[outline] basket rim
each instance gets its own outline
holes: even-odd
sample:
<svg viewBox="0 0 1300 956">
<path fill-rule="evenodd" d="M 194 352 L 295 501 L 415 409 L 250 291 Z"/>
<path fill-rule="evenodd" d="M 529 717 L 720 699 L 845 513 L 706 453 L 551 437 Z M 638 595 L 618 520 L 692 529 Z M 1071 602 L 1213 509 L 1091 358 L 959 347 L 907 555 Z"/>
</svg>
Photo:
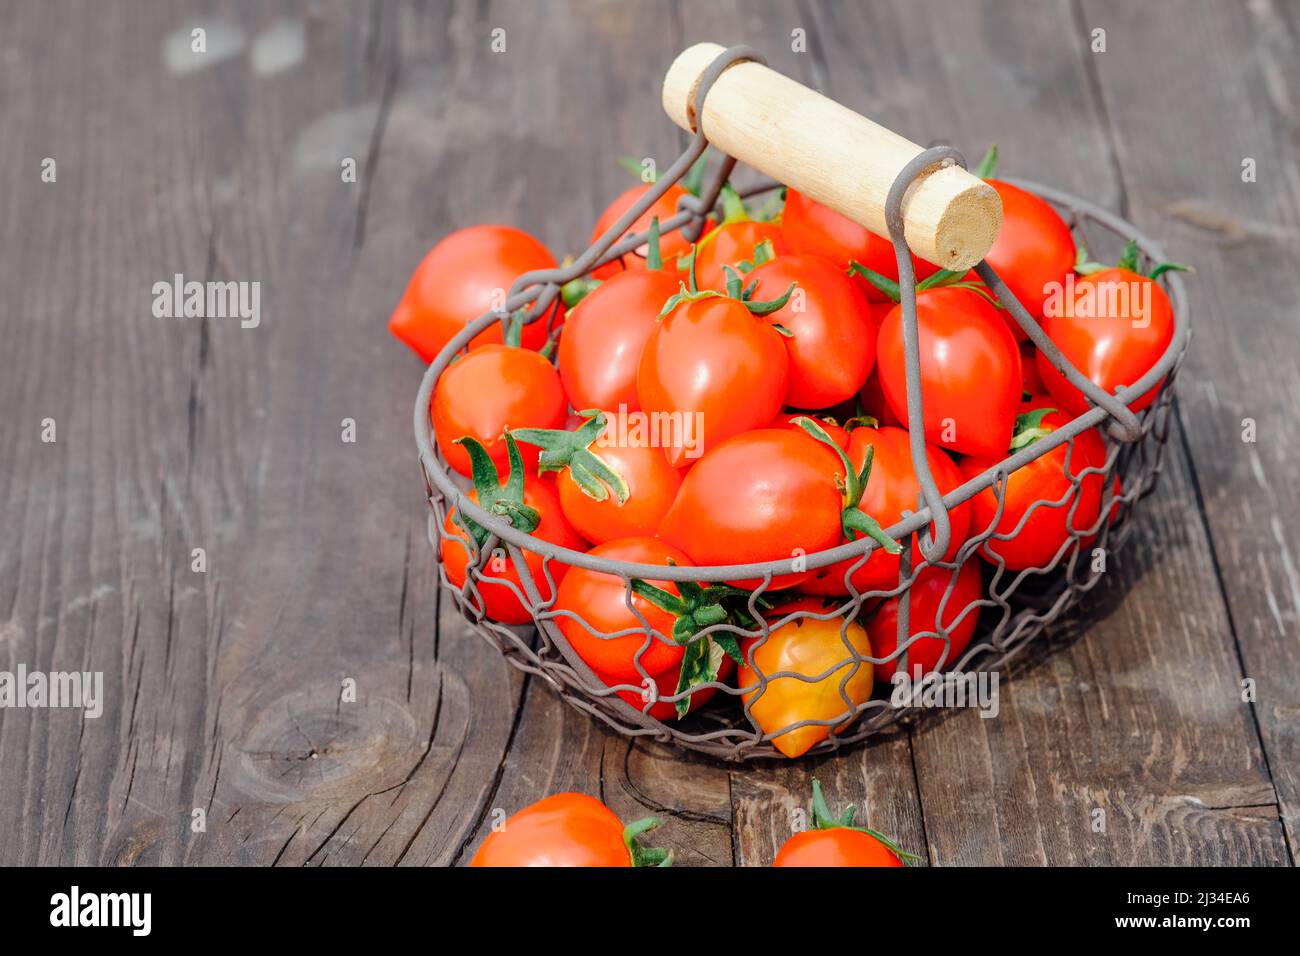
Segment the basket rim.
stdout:
<svg viewBox="0 0 1300 956">
<path fill-rule="evenodd" d="M 613 560 L 557 545 L 514 528 L 505 518 L 488 513 L 470 500 L 434 447 L 434 430 L 427 411 L 437 379 L 472 337 L 500 320 L 498 313 L 488 312 L 471 322 L 440 351 L 423 375 L 414 406 L 414 429 L 420 463 L 430 496 L 437 490 L 450 505 L 506 543 L 541 556 L 544 562 L 557 561 L 565 565 L 621 576 L 670 581 L 718 582 L 751 579 L 768 583 L 780 576 L 816 569 L 872 553 L 878 544 L 867 537 L 808 554 L 761 562 L 727 565 L 664 566 Z M 1008 456 L 943 496 L 944 508 L 953 509 L 1001 479 L 1085 431 L 1114 418 L 1105 408 L 1095 405 L 1049 435 Z M 1072 194 L 1025 179 L 1001 176 L 999 180 L 1023 188 L 1055 205 L 1097 222 L 1122 238 L 1135 241 L 1140 252 L 1154 262 L 1167 260 L 1162 246 L 1119 215 Z M 1162 276 L 1170 295 L 1174 324 L 1172 339 L 1159 360 L 1138 380 L 1114 394 L 1125 407 L 1166 379 L 1187 347 L 1190 331 L 1185 284 L 1176 270 Z M 903 540 L 931 525 L 930 507 L 923 505 L 884 531 L 895 540 Z M 745 191 L 752 194 L 778 188 L 781 184 L 771 181 Z"/>
</svg>

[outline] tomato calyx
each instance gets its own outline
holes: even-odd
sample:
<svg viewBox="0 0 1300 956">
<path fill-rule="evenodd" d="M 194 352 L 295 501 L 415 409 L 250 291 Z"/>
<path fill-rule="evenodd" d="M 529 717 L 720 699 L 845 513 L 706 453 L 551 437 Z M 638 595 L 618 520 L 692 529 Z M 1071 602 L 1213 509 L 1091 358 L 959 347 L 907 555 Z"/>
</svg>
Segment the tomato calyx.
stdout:
<svg viewBox="0 0 1300 956">
<path fill-rule="evenodd" d="M 618 159 L 619 166 L 648 185 L 656 183 L 659 179 L 652 162 L 648 165 L 646 160 L 638 160 L 630 156 L 623 156 Z M 680 182 L 681 187 L 692 195 L 699 196 L 707 166 L 707 149 L 692 165 Z"/>
<path fill-rule="evenodd" d="M 750 598 L 750 592 L 725 584 L 714 585 L 706 588 L 695 582 L 686 581 L 678 582 L 676 595 L 641 579 L 630 579 L 632 592 L 674 617 L 671 638 L 686 649 L 681 662 L 675 694 L 687 694 L 674 703 L 679 719 L 689 712 L 692 698 L 686 693 L 693 688 L 716 680 L 725 654 L 739 665 L 744 662 L 735 634 L 717 632 L 699 638 L 699 632 L 713 626 L 735 620 L 752 623 L 747 614 L 728 607 L 722 602 L 739 597 Z"/>
<path fill-rule="evenodd" d="M 1156 264 L 1147 272 L 1139 271 L 1139 258 L 1137 240 L 1130 240 L 1125 246 L 1119 261 L 1112 266 L 1092 260 L 1083 244 L 1078 245 L 1075 272 L 1081 275 L 1088 275 L 1108 270 L 1113 268 L 1122 270 L 1154 280 L 1169 271 L 1194 272 L 1192 267 L 1180 263 L 1170 262 L 1163 262 Z"/>
<path fill-rule="evenodd" d="M 569 469 L 571 476 L 582 492 L 596 501 L 605 501 L 613 494 L 620 507 L 626 502 L 631 492 L 624 477 L 589 448 L 605 432 L 607 421 L 604 413 L 598 410 L 587 410 L 580 413 L 587 420 L 575 430 L 528 428 L 513 429 L 509 434 L 518 440 L 540 448 L 538 467 L 539 473 Z"/>
<path fill-rule="evenodd" d="M 666 849 L 642 846 L 638 838 L 643 834 L 660 825 L 662 821 L 656 817 L 647 817 L 628 824 L 624 827 L 622 838 L 631 858 L 633 867 L 672 867 L 672 851 Z"/>
<path fill-rule="evenodd" d="M 752 300 L 757 287 L 758 279 L 745 286 L 734 269 L 727 264 L 722 267 L 727 278 L 725 293 L 710 289 L 699 290 L 696 277 L 697 246 L 693 246 L 687 257 L 689 284 L 682 282 L 679 291 L 668 299 L 658 317 L 663 318 L 679 305 L 709 298 L 729 298 L 740 302 L 755 316 L 763 317 L 778 311 L 787 304 L 798 283 L 793 282 L 781 297 L 770 300 Z M 790 336 L 789 330 L 779 325 L 772 325 L 781 335 Z"/>
<path fill-rule="evenodd" d="M 898 844 L 878 831 L 867 827 L 855 825 L 854 820 L 856 809 L 851 803 L 837 816 L 830 811 L 819 781 L 813 777 L 812 788 L 811 821 L 812 829 L 821 830 L 848 829 L 867 834 L 880 842 L 906 864 L 911 861 L 920 860 L 921 856 L 902 850 Z"/>
<path fill-rule="evenodd" d="M 1039 408 L 1018 415 L 1015 420 L 1012 439 L 1009 446 L 1009 451 L 1014 452 L 1029 445 L 1051 433 L 1053 428 L 1042 426 L 1041 422 L 1048 415 L 1058 411 L 1054 408 Z"/>
<path fill-rule="evenodd" d="M 995 178 L 999 159 L 999 152 L 997 144 L 993 143 L 988 148 L 977 167 L 972 172 L 978 178 L 986 180 Z"/>
<path fill-rule="evenodd" d="M 532 533 L 540 523 L 540 515 L 536 509 L 524 503 L 524 490 L 525 472 L 521 454 L 514 438 L 507 432 L 506 440 L 509 469 L 505 483 L 501 484 L 497 467 L 481 443 L 471 436 L 464 436 L 455 440 L 455 444 L 462 445 L 471 459 L 472 479 L 478 498 L 478 505 L 488 513 L 508 519 L 513 527 L 525 533 Z M 458 511 L 454 519 L 471 535 L 480 547 L 488 540 L 489 531 Z"/>
<path fill-rule="evenodd" d="M 843 496 L 844 506 L 841 517 L 842 530 L 849 542 L 855 540 L 860 533 L 872 538 L 889 554 L 901 554 L 901 546 L 886 534 L 878 521 L 860 509 L 860 503 L 869 479 L 874 456 L 874 445 L 867 445 L 862 470 L 856 471 L 846 453 L 830 436 L 816 420 L 803 415 L 792 420 L 814 438 L 831 448 L 838 456 L 845 471 L 845 479 L 837 479 L 837 485 Z"/>
<path fill-rule="evenodd" d="M 915 284 L 917 294 L 936 288 L 960 288 L 974 292 L 996 307 L 1003 308 L 982 283 L 967 280 L 963 277 L 968 273 L 941 269 Z M 901 302 L 901 288 L 899 282 L 865 266 L 855 260 L 850 262 L 848 269 L 849 275 L 857 275 L 867 280 L 880 292 L 896 304 Z"/>
</svg>

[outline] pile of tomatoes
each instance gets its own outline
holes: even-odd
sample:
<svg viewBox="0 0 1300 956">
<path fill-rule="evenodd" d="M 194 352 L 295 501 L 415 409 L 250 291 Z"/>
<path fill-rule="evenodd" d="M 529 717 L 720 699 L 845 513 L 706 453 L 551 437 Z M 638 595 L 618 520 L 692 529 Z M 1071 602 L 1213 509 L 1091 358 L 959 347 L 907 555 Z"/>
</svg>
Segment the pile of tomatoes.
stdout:
<svg viewBox="0 0 1300 956">
<path fill-rule="evenodd" d="M 696 243 L 658 229 L 688 193 L 674 184 L 631 226 L 647 243 L 568 285 L 544 322 L 506 316 L 476 336 L 438 378 L 429 418 L 446 465 L 471 481 L 476 504 L 542 541 L 616 561 L 675 567 L 734 565 L 792 559 L 866 537 L 874 540 L 869 557 L 779 576 L 751 601 L 758 579 L 707 586 L 621 577 L 523 555 L 540 600 L 525 601 L 518 568 L 508 559 L 471 570 L 490 535 L 452 509 L 442 527 L 441 555 L 449 580 L 495 622 L 526 625 L 543 609 L 594 673 L 629 703 L 661 720 L 681 718 L 726 685 L 780 752 L 794 758 L 820 742 L 894 670 L 859 660 L 896 652 L 899 598 L 868 600 L 847 624 L 832 611 L 849 595 L 897 588 L 901 547 L 882 532 L 916 508 L 920 487 L 909 446 L 909 426 L 923 429 L 928 468 L 944 494 L 1071 421 L 1089 402 L 1041 353 L 979 279 L 915 261 L 924 422 L 909 423 L 896 263 L 890 242 L 789 188 L 769 215 L 755 215 L 730 188 Z M 1041 198 L 995 178 L 993 152 L 980 170 L 1003 199 L 1003 228 L 986 260 L 1074 366 L 1108 393 L 1133 382 L 1154 365 L 1172 341 L 1175 321 L 1154 273 L 1139 274 L 1135 247 L 1114 268 L 1091 263 L 1060 216 Z M 1107 488 L 1108 450 L 1102 434 L 1092 429 L 1009 475 L 1000 502 L 992 487 L 952 510 L 948 564 L 974 536 L 985 566 L 1040 572 L 1095 536 L 1117 502 L 1118 484 Z M 507 225 L 462 229 L 439 242 L 419 265 L 389 324 L 393 333 L 429 362 L 471 321 L 497 306 L 520 273 L 557 266 L 541 242 Z M 910 642 L 908 664 L 924 672 L 959 659 L 974 632 L 986 574 L 964 554 L 956 569 L 924 565 L 907 591 L 912 634 L 946 631 Z M 617 198 L 594 225 L 593 242 L 652 186 L 643 182 Z M 759 630 L 755 608 L 772 628 L 766 640 L 745 635 Z M 1098 294 L 1117 282 L 1127 286 L 1123 298 Z M 1154 388 L 1130 406 L 1138 411 L 1154 400 Z"/>
</svg>

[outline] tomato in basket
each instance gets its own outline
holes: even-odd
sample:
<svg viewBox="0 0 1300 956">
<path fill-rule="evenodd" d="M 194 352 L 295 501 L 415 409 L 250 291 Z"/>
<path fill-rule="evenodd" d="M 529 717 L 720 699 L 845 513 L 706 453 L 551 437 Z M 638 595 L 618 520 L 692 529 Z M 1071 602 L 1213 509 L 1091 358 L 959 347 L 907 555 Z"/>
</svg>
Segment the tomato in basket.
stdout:
<svg viewBox="0 0 1300 956">
<path fill-rule="evenodd" d="M 983 597 L 980 563 L 969 558 L 961 565 L 946 604 L 943 599 L 953 577 L 953 570 L 931 565 L 920 569 L 907 591 L 909 603 L 909 637 L 932 632 L 937 636 L 920 637 L 907 647 L 907 674 L 913 678 L 919 668 L 922 675 L 934 671 L 944 651 L 944 641 L 938 634 L 940 620 L 949 631 L 949 646 L 943 669 L 951 670 L 966 650 L 974 633 L 980 608 L 970 606 Z M 899 596 L 884 601 L 866 623 L 875 657 L 886 658 L 897 650 Z M 876 680 L 889 683 L 899 666 L 896 661 L 877 666 Z"/>
<path fill-rule="evenodd" d="M 700 238 L 693 257 L 696 280 L 700 289 L 724 290 L 727 283 L 726 267 L 743 274 L 769 260 L 788 253 L 789 248 L 779 223 L 752 219 L 739 196 L 729 185 L 722 190 L 725 218 L 721 223 Z M 683 256 L 681 262 L 682 268 L 689 268 L 691 257 Z"/>
<path fill-rule="evenodd" d="M 525 272 L 556 267 L 556 260 L 541 242 L 521 230 L 501 225 L 478 225 L 456 231 L 438 242 L 420 262 L 388 324 L 392 334 L 412 348 L 426 363 L 431 362 L 447 343 L 471 321 L 504 305 L 506 293 L 517 278 Z M 521 344 L 530 349 L 540 348 L 548 337 L 546 316 L 523 327 Z M 504 341 L 499 322 L 473 337 L 471 349 Z M 563 320 L 563 304 L 557 304 L 556 325 Z"/>
<path fill-rule="evenodd" d="M 625 233 L 643 233 L 649 231 L 652 221 L 657 220 L 662 224 L 677 213 L 679 201 L 689 195 L 688 190 L 674 183 L 632 225 Z M 592 230 L 589 246 L 602 235 L 650 189 L 653 184 L 641 184 L 629 188 L 617 197 L 601 214 Z M 591 274 L 593 278 L 601 280 L 608 279 L 623 271 L 640 271 L 646 269 L 649 256 L 648 245 L 644 245 L 615 260 L 598 267 Z M 690 243 L 680 230 L 674 230 L 661 237 L 660 247 L 663 257 L 671 263 L 679 256 L 689 253 Z"/>
</svg>

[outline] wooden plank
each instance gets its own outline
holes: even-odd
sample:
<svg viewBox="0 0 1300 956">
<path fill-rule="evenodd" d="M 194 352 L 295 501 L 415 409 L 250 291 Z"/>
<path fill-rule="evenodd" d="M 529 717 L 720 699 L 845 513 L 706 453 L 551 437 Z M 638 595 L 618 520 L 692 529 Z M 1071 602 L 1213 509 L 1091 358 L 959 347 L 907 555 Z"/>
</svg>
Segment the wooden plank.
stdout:
<svg viewBox="0 0 1300 956">
<path fill-rule="evenodd" d="M 938 864 L 1012 863 L 1016 864 L 1285 862 L 1283 835 L 1267 807 L 1275 801 L 1249 713 L 1236 696 L 1239 673 L 1204 529 L 1196 519 L 1194 480 L 1175 436 L 1159 495 L 1146 503 L 1138 535 L 1115 557 L 1105 588 L 1087 600 L 1081 612 L 1083 638 L 1002 687 L 1000 715 L 987 720 L 970 711 L 920 724 L 912 740 L 931 858 Z M 1090 85 L 1086 30 L 1066 3 L 1019 9 L 1016 16 L 954 4 L 936 16 L 962 29 L 938 30 L 901 3 L 817 7 L 826 69 L 867 112 L 919 139 L 944 138 L 963 148 L 974 163 L 990 138 L 1000 142 L 1005 173 L 1045 181 L 1111 205 L 1123 197 L 1105 114 Z M 1093 811 L 1105 811 L 1106 832 L 1093 833 Z"/>
<path fill-rule="evenodd" d="M 1252 708 L 1279 800 L 1293 861 L 1300 838 L 1300 702 L 1294 682 L 1300 666 L 1300 577 L 1294 540 L 1300 512 L 1300 488 L 1294 478 L 1294 445 L 1300 437 L 1300 324 L 1295 307 L 1300 281 L 1295 266 L 1300 249 L 1300 169 L 1294 149 L 1300 69 L 1300 12 L 1295 5 L 1265 1 L 1231 8 L 1207 2 L 1179 4 L 1174 18 L 1168 6 L 1085 2 L 1083 20 L 1107 29 L 1110 48 L 1093 62 L 1119 156 L 1130 217 L 1152 234 L 1166 236 L 1168 253 L 1198 269 L 1190 281 L 1196 335 L 1180 380 L 1179 413 L 1197 477 L 1196 496 L 1213 538 L 1211 558 L 1231 614 L 1224 631 L 1234 633 L 1245 676 L 1255 683 L 1258 703 Z M 1256 163 L 1256 181 L 1243 182 L 1243 163 L 1248 156 Z M 1256 422 L 1257 441 L 1243 442 L 1246 418 Z M 1196 90 L 1194 108 L 1189 108 L 1188 90 Z"/>
</svg>

